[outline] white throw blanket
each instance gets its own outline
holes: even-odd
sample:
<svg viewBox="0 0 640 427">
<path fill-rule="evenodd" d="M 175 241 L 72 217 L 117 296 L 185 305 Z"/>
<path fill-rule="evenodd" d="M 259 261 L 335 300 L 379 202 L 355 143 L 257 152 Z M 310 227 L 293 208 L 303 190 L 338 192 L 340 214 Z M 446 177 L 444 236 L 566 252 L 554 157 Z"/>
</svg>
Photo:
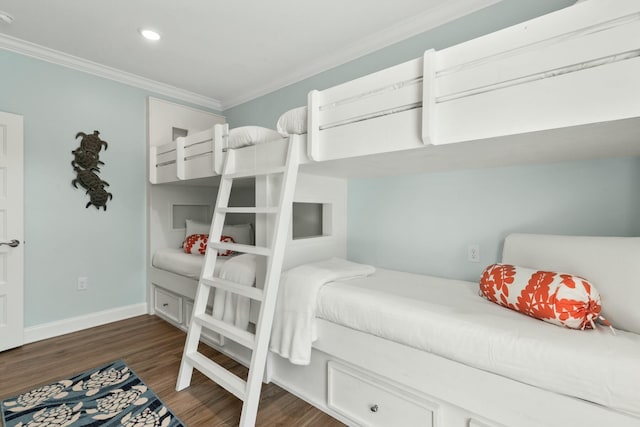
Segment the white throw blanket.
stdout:
<svg viewBox="0 0 640 427">
<path fill-rule="evenodd" d="M 250 302 L 250 298 L 237 295 L 220 289 L 216 289 L 214 299 L 212 316 L 215 318 L 234 325 L 239 328 L 246 330 L 249 324 Z M 256 268 L 256 256 L 251 254 L 243 254 L 231 258 L 224 263 L 220 271 L 220 278 L 234 282 L 242 285 L 253 286 L 255 282 Z"/>
<path fill-rule="evenodd" d="M 312 343 L 317 339 L 317 335 L 315 319 L 317 295 L 321 287 L 326 283 L 338 280 L 345 280 L 370 275 L 375 272 L 375 267 L 359 264 L 336 258 L 326 260 L 299 266 L 284 273 L 280 283 L 278 299 L 271 336 L 270 350 L 298 365 L 308 365 L 310 361 Z"/>
</svg>

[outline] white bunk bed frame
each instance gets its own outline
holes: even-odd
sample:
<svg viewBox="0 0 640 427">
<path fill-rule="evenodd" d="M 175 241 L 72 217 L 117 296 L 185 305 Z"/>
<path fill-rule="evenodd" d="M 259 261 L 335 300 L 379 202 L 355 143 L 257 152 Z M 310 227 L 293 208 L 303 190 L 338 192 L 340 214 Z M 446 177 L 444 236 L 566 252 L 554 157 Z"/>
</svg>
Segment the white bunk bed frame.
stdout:
<svg viewBox="0 0 640 427">
<path fill-rule="evenodd" d="M 587 158 L 640 155 L 640 3 L 636 0 L 589 0 L 553 13 L 441 51 L 427 51 L 423 57 L 322 91 L 311 91 L 308 101 L 308 135 L 301 135 L 238 150 L 237 162 L 265 162 L 282 157 L 288 143 L 306 144 L 306 154 L 300 160 L 302 173 L 336 177 L 372 176 L 404 172 L 421 172 Z M 335 394 L 340 390 L 364 385 L 390 403 L 397 420 L 420 418 L 420 425 L 494 427 L 498 426 L 640 426 L 639 418 L 574 398 L 560 395 L 318 319 L 319 339 L 314 347 L 311 366 L 295 366 L 274 355 L 266 377 L 347 424 L 389 425 L 389 418 L 379 422 L 367 417 L 368 409 L 348 407 L 356 403 Z M 287 267 L 333 255 L 345 256 L 347 240 L 338 235 L 329 243 L 312 239 L 301 243 L 307 250 L 303 256 L 289 244 L 285 263 Z M 219 171 L 214 164 L 222 160 L 225 145 L 215 146 L 218 131 L 205 131 L 213 161 L 206 160 L 208 172 L 201 172 L 202 163 L 189 162 L 186 145 L 177 157 L 176 178 L 215 176 Z M 322 185 L 313 184 L 307 189 L 301 187 L 294 199 L 323 200 L 314 194 Z M 262 183 L 255 197 L 272 198 L 268 183 Z M 257 240 L 269 234 L 256 223 Z M 152 164 L 168 151 L 152 151 Z M 344 220 L 334 215 L 335 226 L 344 227 Z M 150 176 L 151 182 L 160 183 L 166 178 Z M 314 252 L 316 242 L 325 249 Z M 547 413 L 540 413 L 539 407 L 549 408 Z M 234 356 L 243 361 L 242 353 Z"/>
</svg>

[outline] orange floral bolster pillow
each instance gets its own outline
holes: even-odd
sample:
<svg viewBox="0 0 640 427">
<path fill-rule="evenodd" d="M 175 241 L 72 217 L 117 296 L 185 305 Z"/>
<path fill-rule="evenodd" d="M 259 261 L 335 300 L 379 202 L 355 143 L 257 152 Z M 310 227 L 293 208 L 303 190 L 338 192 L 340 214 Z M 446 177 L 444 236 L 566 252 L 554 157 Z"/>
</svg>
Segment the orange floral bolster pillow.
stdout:
<svg viewBox="0 0 640 427">
<path fill-rule="evenodd" d="M 184 252 L 190 254 L 199 254 L 204 255 L 206 251 L 208 239 L 208 234 L 194 234 L 187 237 L 184 242 L 183 245 Z M 236 243 L 232 237 L 222 235 L 220 240 L 221 242 Z M 231 255 L 233 251 L 229 250 L 224 251 L 219 251 L 218 254 L 220 256 L 227 256 Z"/>
<path fill-rule="evenodd" d="M 600 318 L 607 324 L 606 320 L 600 316 L 601 308 L 600 295 L 593 285 L 585 279 L 568 274 L 536 270 L 504 264 L 492 264 L 485 269 L 480 280 L 480 290 L 483 296 L 493 302 L 547 322 L 574 329 L 594 328 L 596 319 Z"/>
</svg>

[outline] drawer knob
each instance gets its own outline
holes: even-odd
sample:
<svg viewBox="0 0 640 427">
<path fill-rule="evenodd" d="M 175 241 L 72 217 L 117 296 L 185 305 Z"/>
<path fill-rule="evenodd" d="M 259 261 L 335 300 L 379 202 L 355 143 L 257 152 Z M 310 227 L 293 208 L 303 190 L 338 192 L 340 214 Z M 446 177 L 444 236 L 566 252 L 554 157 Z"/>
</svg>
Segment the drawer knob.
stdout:
<svg viewBox="0 0 640 427">
<path fill-rule="evenodd" d="M 370 407 L 370 411 L 374 413 L 378 412 L 379 407 L 377 406 L 379 405 L 375 404 L 371 406 Z"/>
<path fill-rule="evenodd" d="M 166 307 L 170 304 L 166 303 L 163 303 L 162 306 L 164 307 Z"/>
</svg>

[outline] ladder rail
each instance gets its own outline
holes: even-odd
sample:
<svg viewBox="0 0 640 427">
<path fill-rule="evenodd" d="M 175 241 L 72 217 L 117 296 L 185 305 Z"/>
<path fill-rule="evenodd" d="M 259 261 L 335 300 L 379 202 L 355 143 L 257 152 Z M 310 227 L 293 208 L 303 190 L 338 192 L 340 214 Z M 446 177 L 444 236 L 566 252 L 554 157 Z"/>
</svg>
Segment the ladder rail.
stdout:
<svg viewBox="0 0 640 427">
<path fill-rule="evenodd" d="M 249 427 L 255 424 L 265 366 L 268 353 L 271 331 L 276 304 L 280 278 L 289 226 L 292 213 L 290 208 L 292 204 L 298 168 L 297 162 L 299 147 L 298 139 L 294 137 L 290 139 L 287 156 L 287 160 L 279 196 L 279 204 L 281 208 L 276 216 L 274 231 L 271 237 L 272 254 L 268 263 L 264 288 L 264 293 L 255 334 L 255 349 L 252 353 L 246 391 L 247 397 L 242 408 L 240 427 Z"/>
</svg>

